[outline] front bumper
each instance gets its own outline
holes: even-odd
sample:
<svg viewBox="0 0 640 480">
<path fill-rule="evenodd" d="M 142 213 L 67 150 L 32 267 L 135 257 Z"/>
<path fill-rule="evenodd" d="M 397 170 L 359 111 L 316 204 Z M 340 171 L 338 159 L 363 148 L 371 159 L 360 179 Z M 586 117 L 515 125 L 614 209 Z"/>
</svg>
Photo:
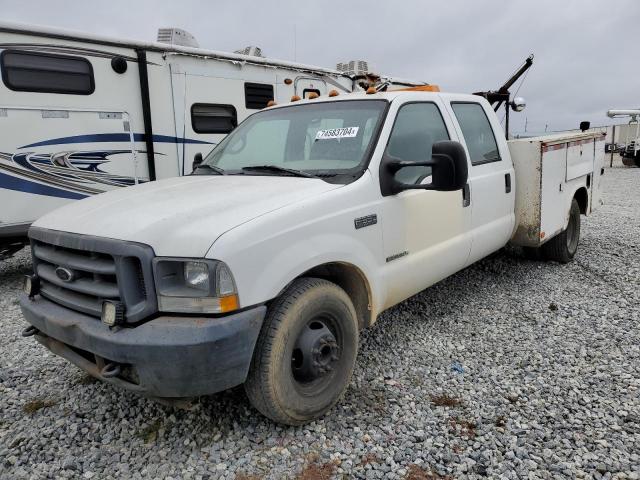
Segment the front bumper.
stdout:
<svg viewBox="0 0 640 480">
<path fill-rule="evenodd" d="M 255 345 L 267 309 L 263 305 L 222 318 L 162 316 L 134 328 L 110 329 L 98 319 L 67 309 L 39 296 L 32 300 L 22 293 L 20 303 L 24 317 L 37 331 L 35 338 L 55 354 L 60 355 L 95 377 L 148 396 L 167 398 L 191 397 L 215 393 L 241 384 L 245 381 Z M 121 375 L 110 377 L 102 374 L 103 365 L 110 363 L 123 367 Z"/>
</svg>

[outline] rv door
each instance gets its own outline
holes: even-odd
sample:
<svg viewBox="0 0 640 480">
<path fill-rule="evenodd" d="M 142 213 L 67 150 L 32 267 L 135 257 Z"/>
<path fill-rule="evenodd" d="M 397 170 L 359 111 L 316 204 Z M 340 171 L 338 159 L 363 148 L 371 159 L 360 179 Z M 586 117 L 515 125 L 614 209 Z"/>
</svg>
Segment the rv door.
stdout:
<svg viewBox="0 0 640 480">
<path fill-rule="evenodd" d="M 199 153 L 205 156 L 249 113 L 254 111 L 246 111 L 244 99 L 244 82 L 239 80 L 200 75 L 176 74 L 171 77 L 174 85 L 174 98 L 176 117 L 176 136 L 184 138 L 179 155 L 183 176 L 191 173 L 194 156 Z M 184 105 L 178 105 L 179 98 L 175 91 L 182 81 L 184 86 Z M 182 112 L 184 118 L 178 118 Z"/>
</svg>

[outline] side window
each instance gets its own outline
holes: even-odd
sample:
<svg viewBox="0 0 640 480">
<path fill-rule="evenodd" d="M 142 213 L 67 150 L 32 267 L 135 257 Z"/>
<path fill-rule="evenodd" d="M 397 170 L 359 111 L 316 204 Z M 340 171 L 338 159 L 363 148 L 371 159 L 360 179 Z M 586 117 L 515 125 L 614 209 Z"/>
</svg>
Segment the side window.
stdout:
<svg viewBox="0 0 640 480">
<path fill-rule="evenodd" d="M 486 115 L 482 106 L 476 103 L 452 103 L 452 108 L 459 123 L 471 158 L 472 165 L 478 165 L 502 160 L 501 159 L 493 130 Z"/>
<path fill-rule="evenodd" d="M 268 102 L 274 99 L 274 86 L 270 84 L 250 83 L 248 82 L 244 84 L 245 94 L 245 105 L 247 109 L 261 109 L 266 107 Z"/>
<path fill-rule="evenodd" d="M 2 71 L 2 78 L 5 85 L 10 89 L 16 91 L 40 92 L 53 93 L 87 95 L 93 93 L 95 87 L 93 71 L 91 63 L 86 58 L 25 51 L 5 50 L 0 57 L 0 67 Z"/>
<path fill-rule="evenodd" d="M 387 146 L 386 153 L 396 159 L 404 161 L 423 161 L 431 158 L 433 144 L 438 141 L 449 140 L 450 138 L 440 111 L 434 103 L 412 103 L 402 106 L 397 115 Z M 415 183 L 420 183 L 423 179 L 431 174 L 431 166 L 404 167 L 396 173 L 396 179 L 401 182 L 410 184 Z"/>
<path fill-rule="evenodd" d="M 191 119 L 194 132 L 202 134 L 208 133 L 213 134 L 226 134 L 232 131 L 237 125 L 237 113 L 234 105 L 223 105 L 198 103 L 191 106 Z"/>
</svg>

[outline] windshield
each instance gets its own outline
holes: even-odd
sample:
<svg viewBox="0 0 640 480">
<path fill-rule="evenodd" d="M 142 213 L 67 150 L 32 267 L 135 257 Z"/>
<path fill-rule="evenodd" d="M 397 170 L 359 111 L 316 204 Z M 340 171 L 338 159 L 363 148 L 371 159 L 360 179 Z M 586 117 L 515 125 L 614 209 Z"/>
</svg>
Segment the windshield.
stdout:
<svg viewBox="0 0 640 480">
<path fill-rule="evenodd" d="M 225 138 L 202 162 L 203 169 L 212 172 L 223 170 L 225 174 L 257 174 L 288 175 L 295 171 L 304 172 L 308 176 L 317 175 L 323 177 L 360 174 L 368 162 L 370 151 L 380 125 L 387 102 L 382 100 L 361 100 L 304 104 L 259 112 L 248 118 Z"/>
</svg>

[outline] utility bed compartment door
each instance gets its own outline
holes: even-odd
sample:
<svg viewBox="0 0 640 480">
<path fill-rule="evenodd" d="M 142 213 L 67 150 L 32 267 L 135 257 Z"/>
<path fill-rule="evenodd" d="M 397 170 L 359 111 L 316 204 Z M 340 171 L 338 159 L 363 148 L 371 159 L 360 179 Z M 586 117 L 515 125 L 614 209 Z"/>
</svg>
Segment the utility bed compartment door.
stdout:
<svg viewBox="0 0 640 480">
<path fill-rule="evenodd" d="M 602 205 L 602 188 L 601 181 L 605 171 L 605 137 L 603 134 L 601 137 L 595 140 L 594 169 L 592 185 L 591 203 L 590 208 L 592 212 Z"/>
<path fill-rule="evenodd" d="M 593 137 L 588 139 L 578 140 L 569 142 L 567 148 L 566 180 L 568 181 L 588 174 L 592 172 L 594 167 L 594 141 Z"/>
<path fill-rule="evenodd" d="M 565 143 L 551 145 L 543 144 L 542 151 L 540 214 L 539 241 L 543 242 L 563 230 L 566 222 L 566 203 L 565 198 L 568 193 L 566 191 L 565 176 L 568 169 L 568 151 Z"/>
</svg>

